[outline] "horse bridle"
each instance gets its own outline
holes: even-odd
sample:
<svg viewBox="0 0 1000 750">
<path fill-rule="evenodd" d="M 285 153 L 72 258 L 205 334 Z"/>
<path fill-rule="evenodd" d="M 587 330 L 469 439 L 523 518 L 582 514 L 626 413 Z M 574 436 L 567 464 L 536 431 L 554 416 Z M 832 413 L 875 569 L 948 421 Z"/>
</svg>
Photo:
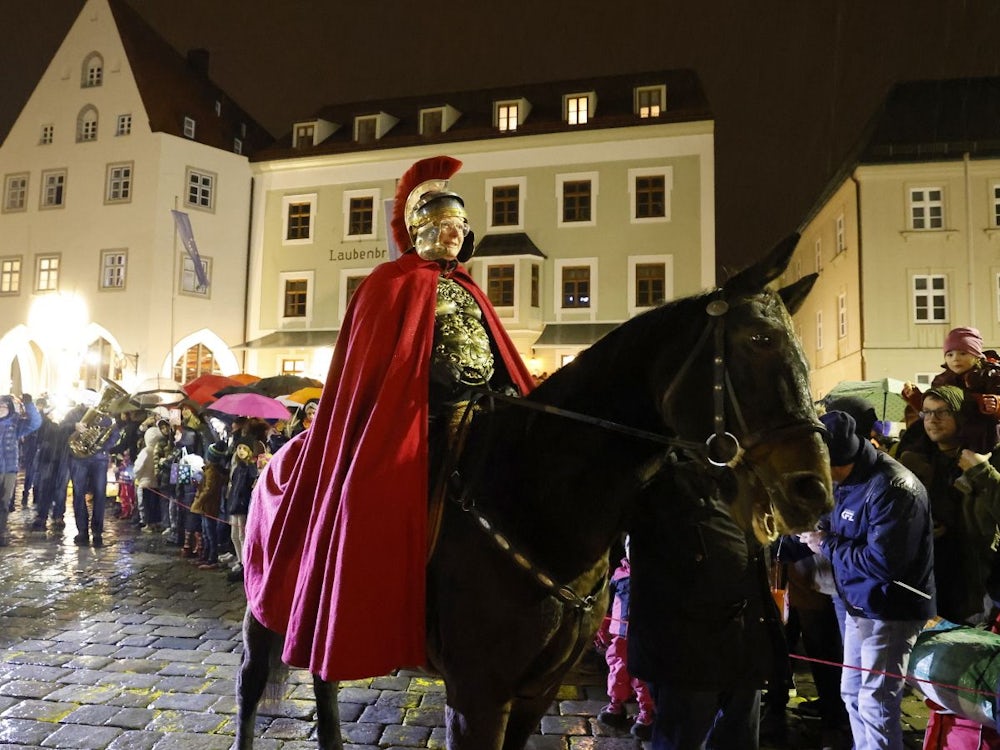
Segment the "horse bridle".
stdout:
<svg viewBox="0 0 1000 750">
<path fill-rule="evenodd" d="M 705 308 L 709 321 L 662 397 L 661 403 L 666 402 L 679 386 L 687 372 L 712 338 L 714 346 L 713 364 L 713 432 L 703 441 L 695 441 L 676 436 L 665 435 L 545 404 L 505 395 L 483 388 L 475 388 L 459 424 L 459 443 L 463 443 L 474 412 L 484 401 L 489 402 L 491 411 L 498 401 L 581 422 L 626 435 L 666 445 L 670 448 L 665 459 L 657 463 L 662 465 L 675 460 L 678 449 L 717 468 L 735 469 L 742 464 L 755 476 L 770 497 L 785 494 L 780 482 L 750 455 L 757 449 L 768 444 L 787 440 L 801 433 L 826 432 L 819 420 L 799 419 L 776 427 L 750 432 L 729 374 L 725 352 L 725 317 L 731 307 L 717 288 Z M 462 491 L 452 499 L 473 516 L 480 528 L 486 532 L 494 544 L 554 597 L 581 611 L 591 610 L 601 589 L 600 585 L 588 595 L 580 596 L 568 585 L 562 585 L 517 549 L 476 506 L 468 491 L 476 482 L 462 482 Z M 727 399 L 743 436 L 743 443 L 727 429 L 726 414 Z M 713 449 L 725 448 L 726 453 L 713 457 Z M 452 468 L 458 465 L 458 455 L 451 457 Z M 446 472 L 446 476 L 457 477 L 457 471 Z"/>
</svg>

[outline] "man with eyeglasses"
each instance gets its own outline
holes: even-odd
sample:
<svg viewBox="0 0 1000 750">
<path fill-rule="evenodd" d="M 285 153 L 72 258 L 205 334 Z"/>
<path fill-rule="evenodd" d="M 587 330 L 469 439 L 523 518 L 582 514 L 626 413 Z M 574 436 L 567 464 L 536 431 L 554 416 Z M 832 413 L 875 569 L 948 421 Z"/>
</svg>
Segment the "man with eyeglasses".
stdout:
<svg viewBox="0 0 1000 750">
<path fill-rule="evenodd" d="M 473 387 L 522 394 L 531 389 L 533 380 L 485 294 L 462 264 L 473 254 L 474 242 L 463 199 L 448 186 L 461 161 L 443 156 L 418 161 L 399 179 L 391 225 L 400 257 L 379 266 L 359 285 L 347 308 L 319 406 L 311 427 L 290 440 L 272 459 L 258 481 L 247 527 L 243 576 L 250 610 L 268 629 L 286 634 L 283 660 L 332 682 L 385 674 L 398 667 L 425 665 L 425 570 L 428 540 L 428 496 L 435 477 L 435 458 L 448 450 L 451 420 Z M 272 521 L 281 535 L 268 533 Z"/>
<path fill-rule="evenodd" d="M 916 474 L 927 488 L 934 522 L 934 544 L 935 574 L 938 585 L 938 615 L 955 623 L 977 624 L 983 621 L 993 605 L 986 591 L 986 582 L 993 553 L 991 549 L 1000 511 L 1000 476 L 988 461 L 989 455 L 977 454 L 962 447 L 960 435 L 964 392 L 956 386 L 937 386 L 924 393 L 920 415 L 928 443 L 905 452 L 900 457 L 900 462 Z"/>
</svg>

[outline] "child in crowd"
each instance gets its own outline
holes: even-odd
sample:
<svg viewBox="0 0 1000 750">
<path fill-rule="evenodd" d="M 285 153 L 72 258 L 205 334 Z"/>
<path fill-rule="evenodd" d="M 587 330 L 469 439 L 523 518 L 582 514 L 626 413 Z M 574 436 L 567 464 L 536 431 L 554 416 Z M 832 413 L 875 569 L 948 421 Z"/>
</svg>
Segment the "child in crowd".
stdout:
<svg viewBox="0 0 1000 750">
<path fill-rule="evenodd" d="M 960 327 L 951 330 L 946 336 L 943 346 L 944 360 L 943 371 L 932 380 L 932 387 L 950 385 L 960 387 L 966 395 L 959 419 L 959 435 L 962 446 L 978 453 L 989 453 L 998 443 L 997 425 L 1000 414 L 1000 367 L 995 351 L 984 352 L 982 336 L 976 328 Z M 915 384 L 907 381 L 902 390 L 902 395 L 909 405 L 919 411 L 922 407 L 923 394 Z"/>
<path fill-rule="evenodd" d="M 249 508 L 252 490 L 258 475 L 257 462 L 254 450 L 246 443 L 238 443 L 235 450 L 234 463 L 225 500 L 225 509 L 231 524 L 231 535 L 236 561 L 228 577 L 231 582 L 243 581 L 243 550 L 246 520 Z M 264 452 L 263 444 L 259 444 L 257 455 Z"/>
<path fill-rule="evenodd" d="M 609 703 L 600 711 L 597 718 L 600 722 L 613 727 L 624 728 L 628 722 L 624 704 L 634 693 L 639 705 L 639 712 L 631 729 L 633 735 L 642 740 L 650 740 L 655 711 L 654 703 L 647 685 L 640 679 L 631 677 L 627 665 L 627 639 L 630 583 L 629 538 L 625 538 L 625 556 L 613 574 L 609 583 L 613 596 L 610 616 L 605 619 L 596 636 L 598 648 L 606 648 L 605 658 L 609 669 L 608 682 Z"/>
<path fill-rule="evenodd" d="M 191 507 L 191 513 L 199 517 L 201 525 L 201 554 L 197 561 L 199 568 L 207 570 L 217 568 L 219 563 L 219 529 L 223 522 L 219 519 L 224 492 L 227 486 L 229 460 L 226 443 L 216 443 L 208 446 L 202 482 L 199 486 Z"/>
<path fill-rule="evenodd" d="M 139 526 L 147 528 L 151 531 L 162 531 L 160 502 L 156 490 L 158 486 L 156 459 L 158 448 L 166 439 L 158 427 L 152 425 L 144 431 L 144 447 L 140 450 L 133 468 L 133 474 L 139 512 Z"/>
</svg>

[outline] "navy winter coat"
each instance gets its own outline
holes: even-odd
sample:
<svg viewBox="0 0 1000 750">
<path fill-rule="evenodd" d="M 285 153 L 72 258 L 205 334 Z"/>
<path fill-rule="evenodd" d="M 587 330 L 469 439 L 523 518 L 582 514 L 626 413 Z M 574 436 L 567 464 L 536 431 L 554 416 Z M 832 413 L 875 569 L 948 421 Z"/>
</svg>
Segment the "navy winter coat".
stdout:
<svg viewBox="0 0 1000 750">
<path fill-rule="evenodd" d="M 851 614 L 876 620 L 923 620 L 936 615 L 932 527 L 928 497 L 925 488 L 912 473 L 886 454 L 876 450 L 870 443 L 864 442 L 850 475 L 834 488 L 835 505 L 823 544 L 824 553 L 832 562 L 838 591 Z"/>
</svg>

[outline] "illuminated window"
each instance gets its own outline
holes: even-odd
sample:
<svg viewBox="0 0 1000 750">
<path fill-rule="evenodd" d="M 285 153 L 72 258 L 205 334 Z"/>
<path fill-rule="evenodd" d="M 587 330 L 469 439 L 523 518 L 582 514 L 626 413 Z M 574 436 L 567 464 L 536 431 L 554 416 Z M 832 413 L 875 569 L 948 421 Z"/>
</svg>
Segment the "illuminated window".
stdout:
<svg viewBox="0 0 1000 750">
<path fill-rule="evenodd" d="M 566 98 L 566 119 L 568 124 L 573 125 L 577 125 L 586 124 L 589 119 L 589 98 L 585 95 L 577 95 Z"/>
<path fill-rule="evenodd" d="M 60 257 L 57 255 L 50 256 L 38 256 L 36 260 L 36 278 L 35 291 L 38 292 L 58 291 L 59 282 Z"/>
<path fill-rule="evenodd" d="M 665 86 L 653 86 L 651 87 L 640 87 L 635 90 L 635 111 L 638 116 L 643 119 L 659 117 L 664 109 L 665 93 Z"/>
<path fill-rule="evenodd" d="M 5 258 L 0 258 L 0 294 L 5 295 L 14 295 L 19 294 L 20 290 L 21 271 L 22 261 L 21 257 L 9 257 Z"/>
<path fill-rule="evenodd" d="M 519 104 L 512 102 L 500 103 L 497 106 L 497 115 L 498 127 L 501 132 L 512 132 L 517 131 Z"/>
<path fill-rule="evenodd" d="M 173 370 L 173 377 L 177 382 L 185 383 L 198 377 L 203 374 L 221 374 L 221 370 L 212 350 L 205 345 L 199 343 L 189 348 L 175 363 Z"/>
</svg>

